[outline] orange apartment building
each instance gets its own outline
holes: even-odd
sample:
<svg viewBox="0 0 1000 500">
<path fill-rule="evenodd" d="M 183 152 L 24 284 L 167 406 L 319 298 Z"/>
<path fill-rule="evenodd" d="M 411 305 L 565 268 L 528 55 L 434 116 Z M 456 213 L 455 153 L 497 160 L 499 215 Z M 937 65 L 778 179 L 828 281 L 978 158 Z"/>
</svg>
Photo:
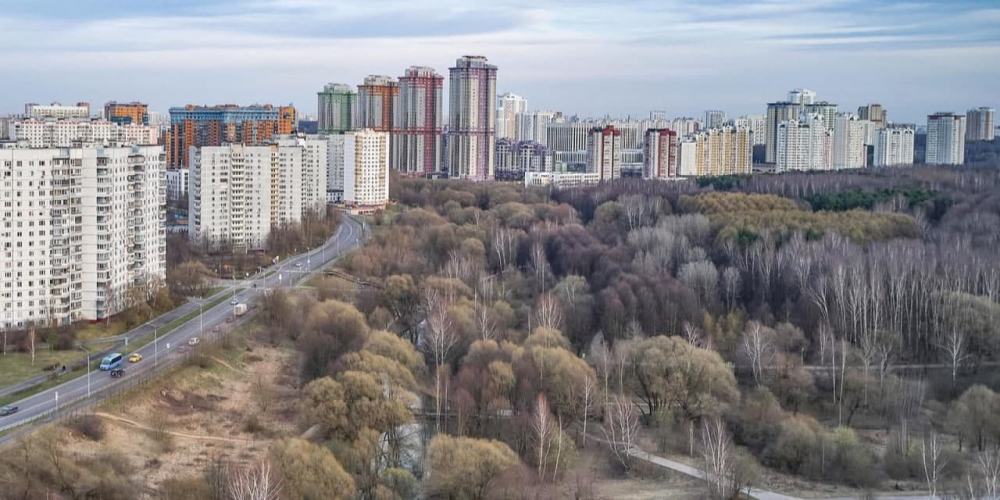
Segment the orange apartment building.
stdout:
<svg viewBox="0 0 1000 500">
<path fill-rule="evenodd" d="M 247 145 L 258 145 L 278 135 L 290 134 L 295 131 L 297 121 L 295 108 L 288 106 L 256 105 L 243 107 L 232 104 L 212 106 L 190 106 L 170 108 L 171 125 L 164 138 L 166 148 L 168 165 L 173 168 L 189 167 L 189 147 L 214 146 L 235 143 Z"/>
</svg>

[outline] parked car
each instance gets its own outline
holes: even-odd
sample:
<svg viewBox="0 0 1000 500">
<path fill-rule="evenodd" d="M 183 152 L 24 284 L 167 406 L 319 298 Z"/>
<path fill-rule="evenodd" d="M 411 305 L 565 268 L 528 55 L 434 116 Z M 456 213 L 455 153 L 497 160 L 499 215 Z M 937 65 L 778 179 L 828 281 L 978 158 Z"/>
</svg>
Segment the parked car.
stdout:
<svg viewBox="0 0 1000 500">
<path fill-rule="evenodd" d="M 229 304 L 234 306 L 238 304 L 240 304 L 239 303 L 238 299 L 234 298 L 229 302 Z"/>
<path fill-rule="evenodd" d="M 125 369 L 117 368 L 119 369 L 114 369 L 110 371 L 110 376 L 113 378 L 119 378 L 125 375 Z"/>
<path fill-rule="evenodd" d="M 199 344 L 200 340 L 198 337 L 193 337 L 188 340 L 188 345 L 190 346 L 194 346 L 198 344 Z"/>
<path fill-rule="evenodd" d="M 0 407 L 0 416 L 6 416 L 15 413 L 19 410 L 18 406 L 12 405 Z"/>
<path fill-rule="evenodd" d="M 141 354 L 136 352 L 130 355 L 128 359 L 129 362 L 132 363 L 140 362 L 143 358 Z"/>
</svg>

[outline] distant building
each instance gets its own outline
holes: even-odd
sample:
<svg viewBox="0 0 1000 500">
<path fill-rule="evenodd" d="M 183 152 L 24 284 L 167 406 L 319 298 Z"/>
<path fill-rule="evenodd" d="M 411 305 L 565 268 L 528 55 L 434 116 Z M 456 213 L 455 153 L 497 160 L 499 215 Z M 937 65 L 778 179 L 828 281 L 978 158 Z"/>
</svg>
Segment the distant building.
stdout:
<svg viewBox="0 0 1000 500">
<path fill-rule="evenodd" d="M 822 101 L 803 105 L 803 112 L 808 115 L 822 115 L 824 127 L 828 130 L 834 130 L 836 118 L 838 111 L 837 105 L 826 101 Z"/>
<path fill-rule="evenodd" d="M 668 121 L 668 116 L 667 111 L 663 110 L 652 110 L 649 114 L 649 119 L 657 121 Z"/>
<path fill-rule="evenodd" d="M 765 146 L 765 163 L 777 163 L 778 128 L 784 122 L 794 120 L 798 120 L 801 110 L 801 104 L 796 102 L 788 101 L 784 102 L 768 103 L 765 127 Z"/>
<path fill-rule="evenodd" d="M 776 172 L 822 170 L 829 170 L 832 165 L 832 132 L 826 129 L 824 116 L 817 115 L 806 115 L 803 120 L 789 120 L 781 123 L 778 127 L 776 150 Z"/>
<path fill-rule="evenodd" d="M 682 118 L 676 118 L 670 122 L 668 128 L 676 132 L 681 137 L 692 134 L 704 128 L 702 123 L 696 119 L 684 117 Z"/>
<path fill-rule="evenodd" d="M 992 141 L 995 137 L 995 133 L 994 108 L 988 107 L 981 107 L 968 110 L 966 117 L 966 141 Z"/>
<path fill-rule="evenodd" d="M 361 207 L 383 207 L 388 201 L 389 169 L 389 133 L 364 129 L 345 134 L 344 157 L 344 203 L 350 206 Z"/>
<path fill-rule="evenodd" d="M 522 138 L 522 117 L 527 113 L 527 101 L 524 97 L 510 93 L 505 93 L 497 98 L 496 115 L 496 135 L 498 139 L 503 138 L 518 140 Z"/>
<path fill-rule="evenodd" d="M 788 92 L 788 102 L 800 105 L 806 105 L 815 103 L 816 94 L 814 91 L 803 89 L 796 89 Z"/>
<path fill-rule="evenodd" d="M 154 145 L 158 143 L 158 128 L 140 124 L 130 124 L 122 125 L 102 120 L 91 120 L 69 119 L 51 120 L 28 119 L 12 123 L 12 139 L 22 142 L 29 147 L 38 148 L 71 147 L 82 143 L 103 144 L 109 145 L 113 143 L 124 145 Z"/>
<path fill-rule="evenodd" d="M 365 78 L 363 85 L 358 86 L 356 128 L 365 128 L 382 132 L 393 132 L 394 108 L 398 99 L 399 89 L 398 83 L 392 77 L 381 75 L 371 75 Z"/>
<path fill-rule="evenodd" d="M 324 86 L 323 90 L 317 93 L 318 101 L 318 113 L 317 111 L 319 133 L 325 134 L 341 133 L 355 129 L 358 111 L 357 93 L 349 85 L 338 83 L 330 83 Z"/>
<path fill-rule="evenodd" d="M 964 152 L 966 133 L 966 117 L 948 112 L 939 112 L 928 116 L 927 127 L 926 157 L 925 163 L 935 165 L 959 165 L 964 163 Z"/>
<path fill-rule="evenodd" d="M 41 105 L 34 103 L 25 104 L 25 113 L 26 117 L 40 119 L 65 119 L 69 118 L 82 119 L 90 119 L 90 108 L 88 103 L 81 102 L 73 106 L 65 106 L 59 103 L 53 103 L 49 105 Z"/>
<path fill-rule="evenodd" d="M 399 95 L 395 111 L 394 129 L 392 141 L 391 164 L 398 171 L 410 173 L 427 173 L 441 171 L 444 151 L 442 140 L 443 133 L 442 96 L 443 77 L 429 67 L 411 66 L 399 80 Z"/>
<path fill-rule="evenodd" d="M 227 144 L 260 145 L 279 135 L 292 133 L 297 122 L 295 109 L 291 107 L 277 107 L 269 105 L 256 105 L 243 107 L 232 104 L 207 107 L 190 105 L 170 108 L 171 127 L 166 137 L 168 165 L 174 168 L 187 167 L 190 159 L 189 148 L 207 146 L 219 146 Z"/>
<path fill-rule="evenodd" d="M 622 160 L 622 133 L 612 125 L 602 127 L 596 127 L 590 130 L 587 136 L 587 172 L 598 174 L 600 181 L 611 180 L 621 178 Z"/>
<path fill-rule="evenodd" d="M 551 123 L 556 123 L 563 120 L 562 114 L 554 111 L 534 111 L 525 113 L 521 117 L 520 134 L 517 138 L 521 141 L 530 141 L 542 144 L 547 144 L 547 140 L 548 125 Z"/>
<path fill-rule="evenodd" d="M 496 140 L 495 162 L 496 160 L 495 176 L 497 180 L 521 180 L 527 172 L 546 172 L 552 170 L 552 155 L 543 145 L 530 141 L 515 141 L 505 138 Z"/>
<path fill-rule="evenodd" d="M 497 67 L 488 63 L 484 56 L 462 56 L 450 70 L 448 162 L 451 177 L 478 180 L 488 180 L 493 178 L 495 144 L 496 104 L 496 89 Z"/>
<path fill-rule="evenodd" d="M 679 140 L 678 145 L 678 152 L 677 159 L 678 165 L 677 169 L 680 176 L 685 177 L 693 177 L 698 175 L 698 140 L 691 136 L 687 136 Z"/>
<path fill-rule="evenodd" d="M 863 123 L 856 115 L 848 113 L 836 115 L 833 139 L 834 140 L 833 169 L 856 169 L 866 167 L 867 153 L 865 131 Z"/>
<path fill-rule="evenodd" d="M 646 131 L 644 145 L 644 160 L 643 177 L 647 179 L 663 179 L 678 177 L 677 162 L 677 133 L 668 129 L 651 129 Z"/>
<path fill-rule="evenodd" d="M 735 119 L 733 124 L 738 128 L 749 128 L 753 133 L 754 145 L 761 145 L 765 144 L 766 136 L 765 130 L 766 118 L 764 115 L 746 115 L 739 118 Z"/>
<path fill-rule="evenodd" d="M 706 111 L 703 123 L 703 128 L 715 128 L 723 126 L 726 121 L 726 112 L 719 110 L 710 110 Z"/>
<path fill-rule="evenodd" d="M 148 108 L 147 104 L 137 102 L 125 103 L 120 103 L 112 101 L 105 104 L 104 109 L 104 119 L 111 122 L 121 125 L 128 125 L 132 124 L 139 125 L 151 125 Z"/>
<path fill-rule="evenodd" d="M 877 167 L 913 165 L 914 161 L 914 129 L 909 127 L 886 127 L 878 131 L 878 138 L 875 143 L 873 165 Z"/>
<path fill-rule="evenodd" d="M 881 105 L 876 103 L 872 103 L 858 108 L 858 119 L 870 121 L 876 129 L 883 129 L 887 124 L 887 113 Z"/>
<path fill-rule="evenodd" d="M 167 200 L 181 200 L 186 196 L 188 188 L 189 176 L 189 169 L 185 168 L 180 168 L 176 169 L 167 169 L 165 177 L 166 185 L 166 192 Z"/>
<path fill-rule="evenodd" d="M 748 128 L 739 128 L 731 126 L 725 126 L 716 128 L 702 130 L 690 136 L 688 144 L 693 144 L 693 158 L 690 151 L 685 151 L 689 156 L 686 160 L 694 163 L 686 165 L 687 175 L 698 176 L 713 176 L 750 174 L 752 170 L 752 162 L 753 132 Z"/>
<path fill-rule="evenodd" d="M 524 180 L 526 187 L 549 187 L 553 189 L 567 189 L 597 184 L 601 181 L 600 174 L 596 173 L 556 172 L 526 172 Z"/>
</svg>

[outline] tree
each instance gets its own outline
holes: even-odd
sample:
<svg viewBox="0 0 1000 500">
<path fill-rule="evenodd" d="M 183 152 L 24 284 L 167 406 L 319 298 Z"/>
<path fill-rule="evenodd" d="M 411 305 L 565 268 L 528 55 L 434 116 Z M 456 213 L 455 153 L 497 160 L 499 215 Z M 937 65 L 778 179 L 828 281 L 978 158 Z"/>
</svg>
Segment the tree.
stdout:
<svg viewBox="0 0 1000 500">
<path fill-rule="evenodd" d="M 459 437 L 438 434 L 431 440 L 429 452 L 429 476 L 426 487 L 427 493 L 433 496 L 479 500 L 484 498 L 495 480 L 501 475 L 517 467 L 519 463 L 517 455 L 505 444 L 498 441 Z"/>
<path fill-rule="evenodd" d="M 967 351 L 968 343 L 965 334 L 955 324 L 945 333 L 943 341 L 939 346 L 950 367 L 951 375 L 952 390 L 954 390 L 957 378 L 957 374 L 958 370 L 968 357 Z"/>
<path fill-rule="evenodd" d="M 545 293 L 541 296 L 537 302 L 535 314 L 535 322 L 539 327 L 550 328 L 558 331 L 562 325 L 562 311 L 558 301 L 552 294 Z"/>
<path fill-rule="evenodd" d="M 442 402 L 447 399 L 447 393 L 442 378 L 447 367 L 450 354 L 452 350 L 458 342 L 459 338 L 455 330 L 446 300 L 436 288 L 426 288 L 425 293 L 425 307 L 427 311 L 426 324 L 422 341 L 422 349 L 432 357 L 435 367 L 435 426 L 439 431 Z"/>
<path fill-rule="evenodd" d="M 289 498 L 316 500 L 347 500 L 355 497 L 355 485 L 353 479 L 346 473 L 341 465 L 329 450 L 301 439 L 294 438 L 275 442 L 271 449 L 270 454 L 278 477 L 283 485 L 283 489 Z"/>
<path fill-rule="evenodd" d="M 597 400 L 599 388 L 596 376 L 587 376 L 581 383 L 581 387 L 580 392 L 582 396 L 579 419 L 582 423 L 581 442 L 582 447 L 586 447 L 588 421 L 592 418 L 594 412 L 597 406 Z"/>
<path fill-rule="evenodd" d="M 651 415 L 662 408 L 674 408 L 682 413 L 685 418 L 693 420 L 709 414 L 721 414 L 729 404 L 738 400 L 739 394 L 732 370 L 717 353 L 693 346 L 678 337 L 657 336 L 636 342 L 632 350 L 633 391 L 645 403 L 647 415 Z"/>
<path fill-rule="evenodd" d="M 229 484 L 229 495 L 232 500 L 276 500 L 280 497 L 281 487 L 280 482 L 274 473 L 272 475 L 271 466 L 266 460 L 255 465 L 240 467 L 230 473 Z"/>
<path fill-rule="evenodd" d="M 740 456 L 734 446 L 723 421 L 719 417 L 703 423 L 701 435 L 701 446 L 704 465 L 706 485 L 710 498 L 721 500 L 735 500 L 744 492 L 748 495 L 756 474 L 754 467 L 748 457 Z"/>
<path fill-rule="evenodd" d="M 938 483 L 947 464 L 947 460 L 941 456 L 942 450 L 941 444 L 936 433 L 931 432 L 929 438 L 924 438 L 921 444 L 921 461 L 926 482 L 931 499 L 936 498 L 937 494 Z"/>
<path fill-rule="evenodd" d="M 308 422 L 324 425 L 331 430 L 346 428 L 348 424 L 348 409 L 345 400 L 344 390 L 340 383 L 327 376 L 322 378 L 316 379 L 308 383 L 303 390 L 301 405 Z"/>
<path fill-rule="evenodd" d="M 531 421 L 531 430 L 536 452 L 535 455 L 537 463 L 537 471 L 540 478 L 545 478 L 545 466 L 547 465 L 550 449 L 555 431 L 552 421 L 551 414 L 544 394 L 539 394 L 537 398 Z"/>
<path fill-rule="evenodd" d="M 750 365 L 755 384 L 761 385 L 763 381 L 765 368 L 770 369 L 774 358 L 774 353 L 772 345 L 772 338 L 771 332 L 758 322 L 752 321 L 747 324 L 747 329 L 744 333 L 741 344 L 741 349 L 743 354 L 747 359 Z"/>
<path fill-rule="evenodd" d="M 639 416 L 640 412 L 637 406 L 630 398 L 620 395 L 614 395 L 605 411 L 606 422 L 604 429 L 606 440 L 616 461 L 627 471 L 631 469 L 633 462 L 632 453 L 638 442 L 640 430 Z"/>
<path fill-rule="evenodd" d="M 952 406 L 948 415 L 948 420 L 959 435 L 959 447 L 961 451 L 962 437 L 968 436 L 980 452 L 985 451 L 988 440 L 992 437 L 996 439 L 1000 438 L 1000 409 L 1000 396 L 985 386 L 977 384 L 969 388 Z"/>
</svg>

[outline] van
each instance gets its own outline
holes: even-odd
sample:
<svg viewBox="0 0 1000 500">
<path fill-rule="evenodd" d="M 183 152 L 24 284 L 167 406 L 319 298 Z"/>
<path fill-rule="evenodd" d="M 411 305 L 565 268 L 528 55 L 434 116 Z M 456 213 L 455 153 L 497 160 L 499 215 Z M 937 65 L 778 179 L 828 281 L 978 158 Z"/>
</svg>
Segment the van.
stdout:
<svg viewBox="0 0 1000 500">
<path fill-rule="evenodd" d="M 106 371 L 113 370 L 121 366 L 123 362 L 123 355 L 120 353 L 114 353 L 105 357 L 102 361 L 100 365 L 100 371 Z"/>
</svg>

